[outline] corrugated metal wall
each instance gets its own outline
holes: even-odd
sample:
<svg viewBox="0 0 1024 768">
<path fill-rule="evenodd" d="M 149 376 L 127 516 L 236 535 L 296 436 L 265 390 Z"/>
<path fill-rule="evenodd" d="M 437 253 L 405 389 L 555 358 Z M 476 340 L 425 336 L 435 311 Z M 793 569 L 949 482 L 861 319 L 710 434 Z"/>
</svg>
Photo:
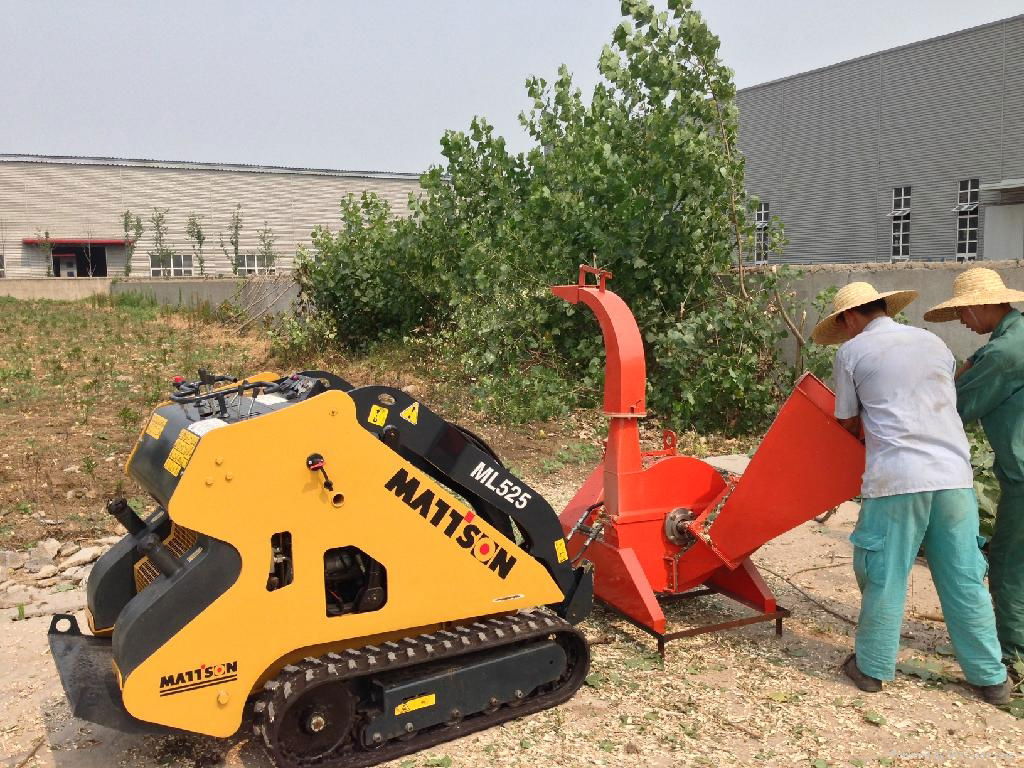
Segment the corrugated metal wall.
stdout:
<svg viewBox="0 0 1024 768">
<path fill-rule="evenodd" d="M 781 217 L 789 244 L 779 261 L 794 262 L 890 261 L 892 187 L 912 186 L 911 260 L 951 260 L 955 259 L 957 189 L 961 179 L 980 178 L 981 183 L 1024 177 L 1024 15 L 1007 20 L 880 53 L 740 91 L 737 98 L 740 111 L 740 145 L 746 157 L 747 191 L 769 203 L 772 215 Z"/>
<path fill-rule="evenodd" d="M 274 233 L 279 269 L 289 269 L 298 244 L 309 244 L 309 234 L 316 224 L 337 225 L 339 201 L 346 195 L 371 190 L 390 202 L 397 214 L 406 215 L 408 195 L 419 187 L 416 179 L 397 177 L 391 178 L 248 171 L 0 161 L 0 230 L 8 277 L 45 277 L 46 265 L 39 248 L 22 245 L 22 240 L 48 231 L 51 238 L 123 238 L 122 213 L 128 208 L 142 217 L 145 230 L 134 255 L 132 275 L 148 276 L 150 265 L 149 252 L 153 247 L 151 217 L 154 207 L 167 208 L 168 246 L 182 254 L 193 253 L 185 232 L 185 221 L 191 211 L 202 216 L 206 239 L 204 253 L 207 273 L 232 273 L 217 241 L 222 234 L 226 245 L 229 219 L 237 203 L 242 205 L 243 224 L 239 246 L 242 252 L 254 252 L 258 244 L 257 231 L 267 223 Z M 109 277 L 123 274 L 124 249 L 110 246 L 107 251 Z"/>
</svg>

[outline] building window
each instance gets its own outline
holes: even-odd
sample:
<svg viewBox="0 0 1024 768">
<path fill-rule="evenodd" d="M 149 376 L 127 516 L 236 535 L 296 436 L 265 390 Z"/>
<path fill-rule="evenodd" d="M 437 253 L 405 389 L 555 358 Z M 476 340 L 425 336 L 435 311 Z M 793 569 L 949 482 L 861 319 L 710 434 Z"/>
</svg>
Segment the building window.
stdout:
<svg viewBox="0 0 1024 768">
<path fill-rule="evenodd" d="M 170 263 L 166 265 L 161 264 L 158 256 L 150 255 L 152 277 L 189 277 L 193 276 L 193 258 L 191 254 L 172 254 L 170 257 Z"/>
<path fill-rule="evenodd" d="M 978 247 L 979 211 L 979 195 L 980 179 L 974 179 L 960 180 L 958 190 L 957 203 L 953 210 L 956 214 L 957 220 L 956 261 L 969 261 L 977 259 Z"/>
<path fill-rule="evenodd" d="M 238 274 L 242 275 L 263 274 L 275 274 L 275 269 L 273 258 L 269 256 L 261 254 L 240 254 L 238 258 L 239 262 L 238 267 Z"/>
<path fill-rule="evenodd" d="M 892 236 L 891 259 L 895 261 L 907 260 L 910 256 L 910 228 L 911 206 L 911 186 L 893 187 L 893 194 L 892 209 L 888 216 L 892 219 Z"/>
<path fill-rule="evenodd" d="M 754 260 L 754 264 L 766 264 L 768 261 L 768 257 L 770 246 L 770 220 L 769 203 L 765 202 L 760 202 L 756 210 L 755 219 L 755 237 Z"/>
</svg>

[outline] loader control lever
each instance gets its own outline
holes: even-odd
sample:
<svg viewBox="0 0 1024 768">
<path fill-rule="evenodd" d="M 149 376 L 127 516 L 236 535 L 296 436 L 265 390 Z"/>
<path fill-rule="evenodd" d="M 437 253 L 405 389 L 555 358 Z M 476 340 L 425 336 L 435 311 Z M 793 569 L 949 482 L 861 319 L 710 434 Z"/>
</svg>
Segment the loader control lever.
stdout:
<svg viewBox="0 0 1024 768">
<path fill-rule="evenodd" d="M 323 478 L 323 486 L 326 491 L 334 491 L 334 486 L 327 473 L 325 467 L 325 461 L 323 456 L 317 453 L 313 453 L 308 456 L 306 460 L 306 466 L 311 471 L 319 471 Z"/>
</svg>

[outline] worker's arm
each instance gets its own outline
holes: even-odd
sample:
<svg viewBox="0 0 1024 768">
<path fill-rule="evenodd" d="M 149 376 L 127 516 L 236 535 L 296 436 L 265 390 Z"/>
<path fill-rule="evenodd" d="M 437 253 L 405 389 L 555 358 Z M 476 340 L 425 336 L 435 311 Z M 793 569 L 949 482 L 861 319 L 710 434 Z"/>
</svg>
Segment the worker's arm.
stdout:
<svg viewBox="0 0 1024 768">
<path fill-rule="evenodd" d="M 1000 349 L 1000 345 L 990 342 L 973 356 L 973 363 L 961 372 L 956 380 L 957 400 L 957 409 L 964 423 L 968 424 L 985 416 L 1000 405 L 1020 388 L 1020 383 L 1013 370 L 1012 359 Z"/>
<path fill-rule="evenodd" d="M 973 366 L 973 357 L 966 360 L 956 371 L 954 375 L 954 379 L 958 380 L 962 374 L 963 374 Z"/>
<path fill-rule="evenodd" d="M 862 435 L 862 427 L 860 415 L 860 403 L 856 391 L 856 386 L 853 374 L 850 368 L 845 347 L 841 347 L 836 356 L 833 368 L 833 374 L 836 396 L 834 415 L 840 425 L 859 439 Z"/>
</svg>

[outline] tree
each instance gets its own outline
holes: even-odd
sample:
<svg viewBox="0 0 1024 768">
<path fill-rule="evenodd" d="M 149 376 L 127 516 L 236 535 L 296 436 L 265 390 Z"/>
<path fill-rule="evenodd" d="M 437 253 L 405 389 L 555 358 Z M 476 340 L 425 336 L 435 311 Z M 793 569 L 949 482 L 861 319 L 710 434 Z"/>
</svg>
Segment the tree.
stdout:
<svg viewBox="0 0 1024 768">
<path fill-rule="evenodd" d="M 257 232 L 258 240 L 258 246 L 256 254 L 256 264 L 257 270 L 264 269 L 268 274 L 273 272 L 276 259 L 276 252 L 274 248 L 276 237 L 266 221 L 264 221 L 264 227 Z"/>
<path fill-rule="evenodd" d="M 169 209 L 154 207 L 149 220 L 152 228 L 153 238 L 153 249 L 148 252 L 151 258 L 151 265 L 158 265 L 164 277 L 170 277 L 172 270 L 174 251 L 168 246 L 166 240 L 168 229 L 166 222 L 166 215 Z"/>
<path fill-rule="evenodd" d="M 206 238 L 205 233 L 202 227 L 202 218 L 193 212 L 189 214 L 186 223 L 186 234 L 190 241 L 194 257 L 198 265 L 200 276 L 205 276 L 205 262 L 203 253 L 203 249 Z"/>
<path fill-rule="evenodd" d="M 731 71 L 718 59 L 719 42 L 687 0 L 670 0 L 662 13 L 646 0 L 624 0 L 624 17 L 597 61 L 602 79 L 585 98 L 564 66 L 552 82 L 535 76 L 526 83 L 532 107 L 519 118 L 534 142 L 529 151 L 513 154 L 484 118 L 474 118 L 467 131 L 448 131 L 441 139 L 443 163 L 424 174 L 408 227 L 370 223 L 375 238 L 370 243 L 345 205 L 340 231 L 330 240 L 314 237 L 314 266 L 298 271 L 302 291 L 318 306 L 343 306 L 335 336 L 349 346 L 367 346 L 376 338 L 430 325 L 437 352 L 484 408 L 499 416 L 527 419 L 553 416 L 575 405 L 599 403 L 603 372 L 603 346 L 593 318 L 551 298 L 546 286 L 575 279 L 577 264 L 585 260 L 614 272 L 613 288 L 629 304 L 642 330 L 647 355 L 651 410 L 684 426 L 739 432 L 759 428 L 774 411 L 791 375 L 774 351 L 781 336 L 775 273 L 746 274 L 744 263 L 754 229 L 743 183 L 743 159 L 736 147 L 738 125 Z M 407 308 L 389 328 L 365 321 L 380 314 L 369 286 L 392 285 L 388 300 Z M 402 280 L 382 273 L 398 269 Z"/>
<path fill-rule="evenodd" d="M 237 274 L 240 265 L 239 260 L 239 251 L 240 233 L 243 227 L 242 222 L 241 205 L 236 203 L 236 208 L 232 213 L 229 221 L 228 230 L 228 239 L 233 251 L 229 254 L 224 242 L 224 237 L 222 233 L 219 237 L 219 243 L 221 249 L 231 266 L 233 274 Z"/>
<path fill-rule="evenodd" d="M 47 276 L 49 277 L 54 275 L 53 268 L 53 243 L 50 237 L 48 230 L 41 235 L 37 229 L 36 234 L 36 239 L 39 245 L 41 254 L 44 259 L 46 264 Z"/>
<path fill-rule="evenodd" d="M 90 229 L 86 234 L 86 244 L 84 252 L 86 264 L 86 272 L 89 277 L 93 276 L 94 268 L 93 270 L 92 248 L 93 231 Z"/>
<path fill-rule="evenodd" d="M 8 223 L 6 219 L 0 218 L 0 278 L 5 277 L 7 268 L 6 257 L 6 244 L 8 233 Z"/>
<path fill-rule="evenodd" d="M 122 225 L 125 238 L 125 255 L 124 276 L 127 277 L 131 275 L 133 258 L 139 239 L 144 231 L 141 216 L 132 214 L 129 208 L 122 213 Z"/>
</svg>

